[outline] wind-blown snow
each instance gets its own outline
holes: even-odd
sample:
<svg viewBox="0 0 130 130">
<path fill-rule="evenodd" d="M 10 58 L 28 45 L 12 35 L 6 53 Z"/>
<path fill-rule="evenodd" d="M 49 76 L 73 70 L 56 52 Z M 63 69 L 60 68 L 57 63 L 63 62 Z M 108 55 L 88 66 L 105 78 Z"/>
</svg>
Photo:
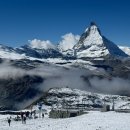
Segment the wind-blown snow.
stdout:
<svg viewBox="0 0 130 130">
<path fill-rule="evenodd" d="M 45 40 L 41 41 L 43 40 L 33 39 L 35 40 L 29 40 L 30 45 L 32 48 L 41 49 L 46 49 L 44 50 L 51 49 L 55 49 L 55 45 L 53 44 L 48 40 L 44 41 Z"/>
</svg>

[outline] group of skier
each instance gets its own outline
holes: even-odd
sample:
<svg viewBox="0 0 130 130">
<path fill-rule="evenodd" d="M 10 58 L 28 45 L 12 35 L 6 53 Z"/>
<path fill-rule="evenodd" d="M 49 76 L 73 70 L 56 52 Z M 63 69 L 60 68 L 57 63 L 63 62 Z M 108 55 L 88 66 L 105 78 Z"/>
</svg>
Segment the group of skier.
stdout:
<svg viewBox="0 0 130 130">
<path fill-rule="evenodd" d="M 39 117 L 37 116 L 36 115 L 36 111 L 31 112 L 27 111 L 28 112 L 21 112 L 19 117 L 17 114 L 17 118 L 16 116 L 15 121 L 17 121 L 21 120 L 22 122 L 22 124 L 26 124 L 26 120 L 29 119 L 33 119 L 34 118 L 35 119 Z M 7 121 L 9 125 L 10 126 L 12 118 L 11 119 L 11 115 L 8 119 L 7 117 Z M 42 113 L 42 118 L 44 118 L 44 113 Z M 21 117 L 20 118 L 20 116 L 21 116 Z"/>
<path fill-rule="evenodd" d="M 26 118 L 28 117 L 26 113 L 25 114 L 21 112 L 21 119 L 23 124 L 26 124 Z"/>
</svg>

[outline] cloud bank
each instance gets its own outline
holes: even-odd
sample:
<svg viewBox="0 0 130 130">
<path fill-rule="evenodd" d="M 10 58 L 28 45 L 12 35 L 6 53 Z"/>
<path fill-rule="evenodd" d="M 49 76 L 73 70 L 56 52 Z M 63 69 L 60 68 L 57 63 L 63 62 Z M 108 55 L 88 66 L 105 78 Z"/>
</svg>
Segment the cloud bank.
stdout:
<svg viewBox="0 0 130 130">
<path fill-rule="evenodd" d="M 54 45 L 48 40 L 44 40 L 32 39 L 34 40 L 30 40 L 28 41 L 30 45 L 32 48 L 41 49 L 55 49 L 55 45 Z"/>
<path fill-rule="evenodd" d="M 37 67 L 37 68 L 29 70 L 26 70 L 12 66 L 11 62 L 9 62 L 7 61 L 1 64 L 0 65 L 0 79 L 4 79 L 5 80 L 10 79 L 10 78 L 15 80 L 16 79 L 22 77 L 26 75 L 35 76 L 39 76 L 43 78 L 44 80 L 44 82 L 38 87 L 41 91 L 45 91 L 51 88 L 59 87 L 65 87 L 67 86 L 71 88 L 75 88 L 83 90 L 93 90 L 99 92 L 111 94 L 123 94 L 130 95 L 130 86 L 129 88 L 130 81 L 126 79 L 122 79 L 120 78 L 114 77 L 110 80 L 106 78 L 101 79 L 96 76 L 90 76 L 94 74 L 93 73 L 92 71 L 81 68 L 77 68 L 73 67 L 67 68 L 60 66 L 59 66 L 52 64 L 42 64 L 38 66 Z M 83 76 L 87 78 L 85 80 L 81 77 Z M 89 80 L 89 84 L 88 82 Z"/>
<path fill-rule="evenodd" d="M 68 33 L 64 35 L 60 38 L 62 38 L 58 45 L 57 47 L 57 45 L 52 43 L 51 41 L 47 40 L 41 40 L 37 39 L 29 40 L 28 43 L 29 41 L 29 46 L 33 48 L 40 49 L 46 49 L 44 50 L 50 49 L 54 49 L 58 48 L 61 52 L 64 51 L 66 51 L 73 48 L 73 47 L 79 40 L 80 36 L 79 35 L 75 35 L 71 33 Z"/>
</svg>

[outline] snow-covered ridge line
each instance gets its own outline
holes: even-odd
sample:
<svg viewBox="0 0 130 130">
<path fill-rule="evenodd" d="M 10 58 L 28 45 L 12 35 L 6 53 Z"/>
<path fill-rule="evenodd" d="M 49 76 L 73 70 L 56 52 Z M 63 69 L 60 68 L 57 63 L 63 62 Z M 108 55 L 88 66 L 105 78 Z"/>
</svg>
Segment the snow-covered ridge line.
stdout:
<svg viewBox="0 0 130 130">
<path fill-rule="evenodd" d="M 71 101 L 71 104 L 69 105 L 82 104 L 82 100 L 85 99 L 86 99 L 86 104 L 92 108 L 93 107 L 99 105 L 103 105 L 104 103 L 110 105 L 112 108 L 113 102 L 113 98 L 114 100 L 116 110 L 117 109 L 130 109 L 130 107 L 129 103 L 130 97 L 124 96 L 115 95 L 103 94 L 95 93 L 81 90 L 77 89 L 72 89 L 67 87 L 65 88 L 54 88 L 49 90 L 48 92 L 49 96 L 47 97 L 47 101 L 52 103 L 54 106 L 55 106 L 55 102 L 54 105 L 53 102 L 54 102 L 58 101 L 56 102 L 60 105 L 58 106 L 62 106 L 62 102 L 64 101 L 69 102 Z"/>
<path fill-rule="evenodd" d="M 35 58 L 39 59 L 56 58 L 64 58 L 62 59 L 68 58 L 66 59 L 75 58 L 102 58 L 110 56 L 115 57 L 128 57 L 126 56 L 130 55 L 130 48 L 128 47 L 126 47 L 118 46 L 111 41 L 109 40 L 101 34 L 101 32 L 97 25 L 93 22 L 90 25 L 81 36 L 72 34 L 73 33 L 69 33 L 63 36 L 62 37 L 61 41 L 57 44 L 53 44 L 51 41 L 47 40 L 38 40 L 40 39 L 29 40 L 29 44 L 27 44 L 23 46 L 18 48 L 14 48 L 2 45 L 0 45 L 0 58 L 14 59 Z"/>
</svg>

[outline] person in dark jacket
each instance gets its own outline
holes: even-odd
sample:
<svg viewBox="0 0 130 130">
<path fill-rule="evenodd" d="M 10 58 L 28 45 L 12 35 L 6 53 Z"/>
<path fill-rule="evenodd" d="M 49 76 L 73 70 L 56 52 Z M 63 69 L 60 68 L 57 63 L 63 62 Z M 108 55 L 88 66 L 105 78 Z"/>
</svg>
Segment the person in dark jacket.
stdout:
<svg viewBox="0 0 130 130">
<path fill-rule="evenodd" d="M 26 116 L 23 116 L 23 119 L 25 125 L 26 123 Z"/>
<path fill-rule="evenodd" d="M 23 111 L 22 113 L 21 111 L 21 117 L 22 123 L 24 123 L 23 119 L 24 115 Z"/>
<path fill-rule="evenodd" d="M 8 123 L 10 127 L 11 119 L 12 118 L 8 118 Z"/>
<path fill-rule="evenodd" d="M 44 118 L 44 113 L 42 113 L 42 118 Z"/>
<path fill-rule="evenodd" d="M 29 118 L 29 116 L 30 112 L 28 111 L 25 113 L 27 118 Z"/>
</svg>

